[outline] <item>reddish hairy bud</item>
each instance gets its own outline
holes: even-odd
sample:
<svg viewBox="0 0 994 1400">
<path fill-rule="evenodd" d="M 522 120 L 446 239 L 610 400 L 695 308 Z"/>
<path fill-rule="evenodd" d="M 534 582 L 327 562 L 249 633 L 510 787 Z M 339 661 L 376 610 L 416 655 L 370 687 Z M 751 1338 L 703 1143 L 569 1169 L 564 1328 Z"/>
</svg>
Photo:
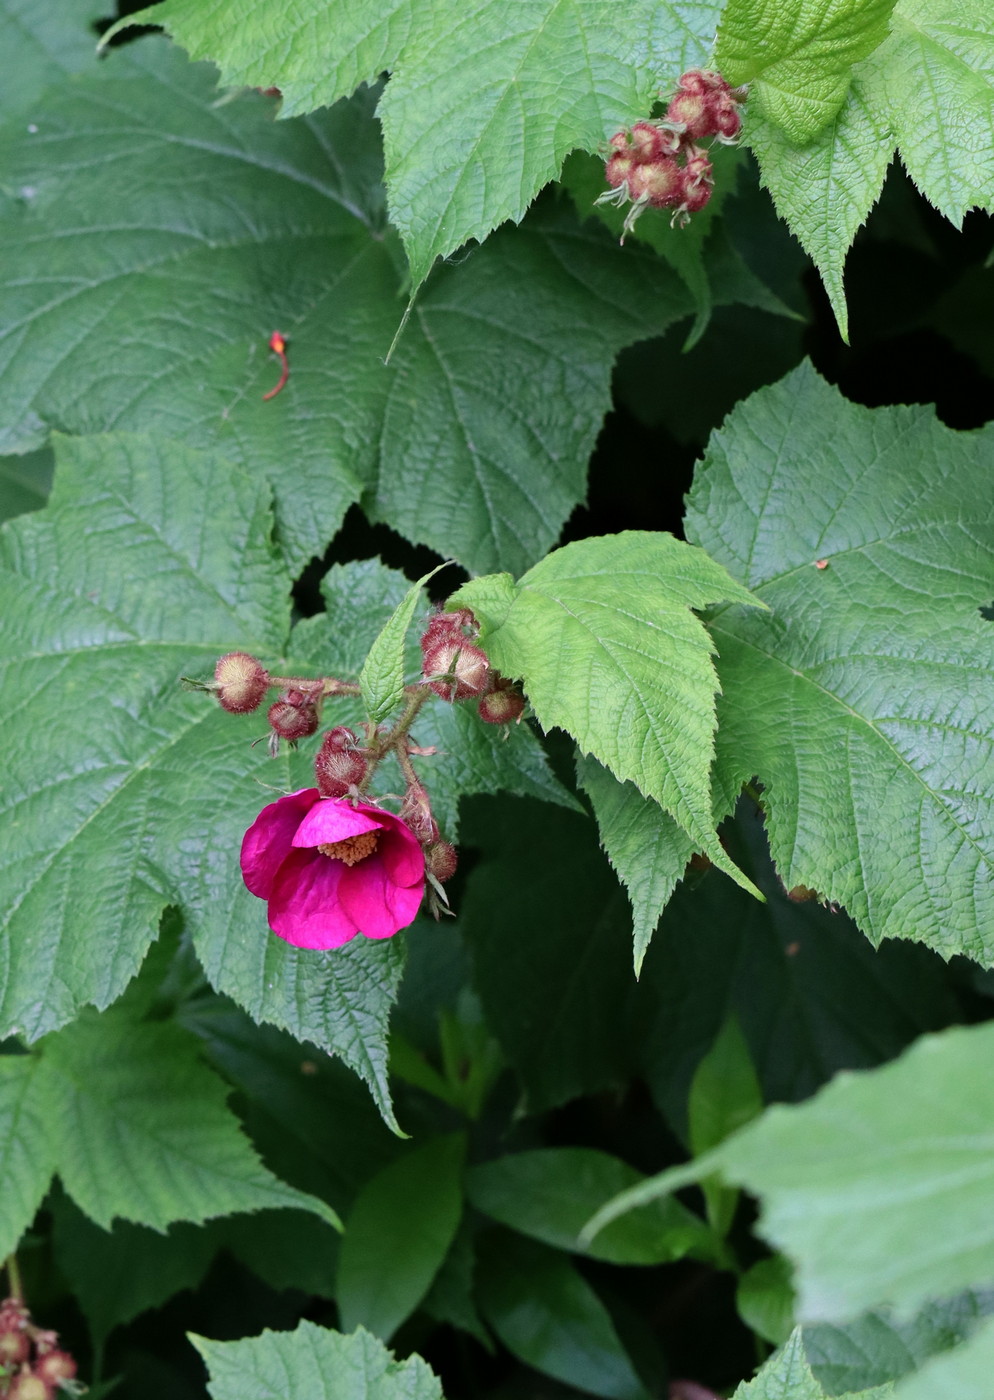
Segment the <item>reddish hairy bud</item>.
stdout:
<svg viewBox="0 0 994 1400">
<path fill-rule="evenodd" d="M 483 721 L 493 724 L 507 724 L 520 721 L 525 709 L 526 703 L 522 694 L 506 679 L 501 678 L 492 692 L 481 698 L 478 704 L 478 714 Z"/>
<path fill-rule="evenodd" d="M 53 1386 L 31 1372 L 30 1368 L 25 1368 L 14 1378 L 6 1392 L 6 1400 L 51 1400 L 53 1392 Z"/>
<path fill-rule="evenodd" d="M 489 662 L 482 649 L 463 640 L 440 641 L 435 647 L 425 650 L 423 676 L 430 688 L 443 699 L 454 701 L 483 695 L 490 689 L 491 681 Z"/>
<path fill-rule="evenodd" d="M 426 790 L 421 784 L 411 783 L 407 789 L 399 815 L 416 837 L 422 846 L 430 846 L 439 840 L 439 829 L 431 811 L 430 800 Z"/>
<path fill-rule="evenodd" d="M 318 716 L 314 705 L 301 696 L 301 701 L 296 704 L 292 698 L 276 701 L 269 709 L 267 718 L 271 728 L 276 735 L 290 742 L 294 742 L 312 735 L 316 732 L 319 724 Z M 301 693 L 290 692 L 290 698 Z"/>
<path fill-rule="evenodd" d="M 619 188 L 628 178 L 635 164 L 633 156 L 626 152 L 620 152 L 611 156 L 608 160 L 605 167 L 605 175 L 608 185 L 613 188 Z"/>
<path fill-rule="evenodd" d="M 26 1332 L 22 1328 L 0 1331 L 0 1367 L 11 1367 L 27 1359 L 30 1351 L 30 1342 Z"/>
<path fill-rule="evenodd" d="M 444 884 L 455 874 L 458 864 L 458 855 L 455 849 L 449 842 L 439 841 L 426 852 L 426 868 L 438 883 Z"/>
<path fill-rule="evenodd" d="M 357 736 L 349 729 L 339 726 L 326 733 L 315 759 L 315 770 L 318 788 L 324 797 L 336 798 L 345 796 L 365 778 L 368 767 L 368 760 L 358 749 Z"/>
<path fill-rule="evenodd" d="M 269 676 L 259 661 L 247 653 L 233 652 L 222 657 L 217 663 L 215 670 L 215 692 L 222 707 L 232 713 L 246 713 L 256 710 L 261 703 L 269 686 Z"/>
<path fill-rule="evenodd" d="M 74 1358 L 68 1353 L 58 1348 L 49 1352 L 36 1361 L 34 1369 L 35 1375 L 46 1383 L 55 1385 L 64 1380 L 72 1380 L 77 1374 L 77 1364 Z"/>
<path fill-rule="evenodd" d="M 456 643 L 475 638 L 479 629 L 472 612 L 467 609 L 457 609 L 450 612 L 436 612 L 431 615 L 421 639 L 422 651 L 425 655 L 444 642 Z"/>
<path fill-rule="evenodd" d="M 660 208 L 679 203 L 683 196 L 683 182 L 682 173 L 672 156 L 663 156 L 653 162 L 640 165 L 633 170 L 628 182 L 630 193 L 634 201 L 644 199 L 653 207 Z"/>
</svg>

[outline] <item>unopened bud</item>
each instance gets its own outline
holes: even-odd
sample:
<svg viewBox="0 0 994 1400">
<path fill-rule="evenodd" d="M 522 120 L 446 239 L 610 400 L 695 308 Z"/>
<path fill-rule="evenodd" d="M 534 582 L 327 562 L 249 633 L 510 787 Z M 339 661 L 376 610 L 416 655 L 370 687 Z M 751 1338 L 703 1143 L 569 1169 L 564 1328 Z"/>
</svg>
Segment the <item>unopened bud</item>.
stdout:
<svg viewBox="0 0 994 1400">
<path fill-rule="evenodd" d="M 426 852 L 426 867 L 429 872 L 439 884 L 444 884 L 455 874 L 458 864 L 458 853 L 450 843 L 443 841 L 439 841 Z"/>
<path fill-rule="evenodd" d="M 508 724 L 520 721 L 526 706 L 524 696 L 505 679 L 501 678 L 492 692 L 481 698 L 478 704 L 478 712 L 481 719 L 490 724 Z"/>
<path fill-rule="evenodd" d="M 61 1381 L 74 1379 L 77 1372 L 77 1364 L 74 1358 L 68 1353 L 60 1349 L 56 1349 L 49 1352 L 36 1361 L 34 1368 L 35 1375 L 48 1384 L 57 1385 Z"/>
<path fill-rule="evenodd" d="M 483 695 L 490 689 L 491 681 L 489 662 L 481 649 L 469 642 L 457 641 L 441 641 L 437 646 L 425 652 L 423 674 L 428 686 L 443 699 L 454 701 Z"/>
<path fill-rule="evenodd" d="M 239 714 L 254 711 L 261 704 L 269 685 L 269 676 L 257 658 L 242 652 L 233 652 L 222 657 L 217 663 L 215 670 L 215 692 L 222 707 L 229 712 Z"/>
<path fill-rule="evenodd" d="M 436 612 L 431 615 L 421 639 L 421 648 L 424 655 L 433 650 L 443 643 L 459 643 L 466 639 L 474 639 L 479 630 L 475 617 L 469 609 L 457 609 L 450 612 Z"/>
<path fill-rule="evenodd" d="M 11 1367 L 27 1359 L 30 1351 L 30 1342 L 26 1332 L 19 1328 L 15 1330 L 0 1330 L 0 1367 Z"/>
<path fill-rule="evenodd" d="M 410 783 L 406 791 L 399 815 L 416 837 L 421 845 L 426 847 L 431 846 L 439 840 L 439 829 L 432 813 L 429 796 L 425 788 L 420 783 Z"/>
<path fill-rule="evenodd" d="M 54 1387 L 35 1374 L 28 1367 L 20 1371 L 10 1384 L 5 1393 L 5 1400 L 51 1400 Z"/>
<path fill-rule="evenodd" d="M 682 173 L 673 157 L 664 155 L 653 161 L 636 166 L 628 180 L 629 192 L 633 201 L 646 200 L 652 207 L 661 208 L 679 203 L 683 195 L 683 184 Z"/>
<path fill-rule="evenodd" d="M 327 733 L 315 758 L 315 770 L 318 789 L 323 796 L 333 798 L 343 797 L 362 782 L 368 770 L 368 760 L 358 749 L 357 736 L 344 726 L 338 726 Z"/>
<path fill-rule="evenodd" d="M 294 742 L 313 735 L 319 726 L 319 719 L 314 705 L 303 698 L 298 704 L 288 699 L 276 701 L 269 709 L 267 718 L 270 726 L 275 735 L 290 742 Z"/>
</svg>

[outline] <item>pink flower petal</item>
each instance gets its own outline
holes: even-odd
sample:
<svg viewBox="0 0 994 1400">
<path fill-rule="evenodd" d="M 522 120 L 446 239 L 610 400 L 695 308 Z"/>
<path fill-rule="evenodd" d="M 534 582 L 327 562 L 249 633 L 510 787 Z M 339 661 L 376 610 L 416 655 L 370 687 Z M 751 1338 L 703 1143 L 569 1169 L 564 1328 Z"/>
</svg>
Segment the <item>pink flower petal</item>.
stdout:
<svg viewBox="0 0 994 1400">
<path fill-rule="evenodd" d="M 406 887 L 424 883 L 425 860 L 423 851 L 412 831 L 398 818 L 394 818 L 396 825 L 384 830 L 380 838 L 377 851 L 385 866 L 388 876 L 394 885 Z"/>
<path fill-rule="evenodd" d="M 338 891 L 338 896 L 342 909 L 365 936 L 375 939 L 388 938 L 414 921 L 420 906 L 423 893 L 423 882 L 407 888 L 395 885 L 389 875 L 384 862 L 375 855 L 351 867 L 344 867 Z"/>
<path fill-rule="evenodd" d="M 331 859 L 311 850 L 293 850 L 281 866 L 269 902 L 269 921 L 272 931 L 299 948 L 327 949 L 341 946 L 355 936 L 359 926 L 344 910 L 339 898 L 342 873 L 348 869 L 342 862 Z"/>
<path fill-rule="evenodd" d="M 268 900 L 281 864 L 290 853 L 295 833 L 308 812 L 320 798 L 319 790 L 312 788 L 298 791 L 283 797 L 265 807 L 245 834 L 241 849 L 241 865 L 244 882 L 252 894 Z"/>
<path fill-rule="evenodd" d="M 385 814 L 366 804 L 354 806 L 347 799 L 321 799 L 306 815 L 295 835 L 292 844 L 298 847 L 310 847 L 337 842 L 359 834 L 377 830 L 383 824 L 381 819 Z"/>
</svg>

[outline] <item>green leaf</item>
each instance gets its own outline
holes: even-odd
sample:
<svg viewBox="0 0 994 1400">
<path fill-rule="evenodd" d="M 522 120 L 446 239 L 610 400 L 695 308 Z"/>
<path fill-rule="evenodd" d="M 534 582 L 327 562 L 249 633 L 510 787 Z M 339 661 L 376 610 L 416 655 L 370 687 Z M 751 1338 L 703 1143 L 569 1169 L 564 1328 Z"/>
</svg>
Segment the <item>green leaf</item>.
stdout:
<svg viewBox="0 0 994 1400">
<path fill-rule="evenodd" d="M 423 1300 L 454 1239 L 462 1213 L 461 1180 L 466 1147 L 464 1134 L 440 1136 L 406 1153 L 375 1176 L 360 1193 L 348 1217 L 340 1255 L 336 1298 L 342 1325 L 351 1329 L 360 1323 L 387 1340 Z"/>
<path fill-rule="evenodd" d="M 167 905 L 182 906 L 208 978 L 249 1010 L 335 1052 L 367 1080 L 389 1122 L 385 1025 L 403 965 L 402 948 L 357 942 L 333 958 L 292 949 L 266 931 L 265 907 L 242 886 L 238 848 L 264 797 L 255 775 L 264 761 L 248 747 L 259 732 L 258 719 L 227 715 L 207 697 L 183 692 L 180 676 L 210 674 L 218 656 L 237 648 L 274 660 L 285 652 L 290 580 L 272 552 L 268 492 L 219 458 L 154 438 L 123 434 L 57 440 L 58 477 L 49 507 L 7 524 L 0 533 L 0 605 L 12 624 L 3 631 L 0 697 L 10 720 L 57 694 L 61 705 L 87 721 L 45 726 L 9 756 L 3 805 L 6 821 L 3 906 L 0 910 L 0 1023 L 34 1038 L 70 1020 L 86 1002 L 108 1006 L 137 971 Z M 265 781 L 288 788 L 306 786 L 306 758 L 269 764 Z"/>
<path fill-rule="evenodd" d="M 713 64 L 732 85 L 751 84 L 750 101 L 757 103 L 762 114 L 798 145 L 812 140 L 835 115 L 844 101 L 853 65 L 873 52 L 885 37 L 895 0 L 806 0 L 786 5 L 777 0 L 729 0 L 722 12 Z"/>
<path fill-rule="evenodd" d="M 379 107 L 385 137 L 392 220 L 404 238 L 416 289 L 438 257 L 445 257 L 470 238 L 481 240 L 507 218 L 519 220 L 541 187 L 556 176 L 565 156 L 577 146 L 593 151 L 612 132 L 649 109 L 659 86 L 671 84 L 683 69 L 704 60 L 719 12 L 715 2 L 637 0 L 622 13 L 604 0 L 527 0 L 510 9 L 499 0 L 476 0 L 455 12 L 430 0 L 381 0 L 344 17 L 316 0 L 297 5 L 281 21 L 256 0 L 233 0 L 208 7 L 186 0 L 172 0 L 142 14 L 163 26 L 195 55 L 217 60 L 226 82 L 279 86 L 291 111 L 301 111 L 336 100 L 387 68 L 394 73 Z"/>
<path fill-rule="evenodd" d="M 833 1395 L 895 1380 L 921 1367 L 928 1358 L 958 1345 L 975 1330 L 978 1320 L 994 1312 L 994 1291 L 968 1291 L 937 1303 L 929 1303 L 911 1319 L 903 1320 L 883 1311 L 872 1312 L 845 1325 L 820 1324 L 803 1328 L 805 1350 L 815 1375 L 828 1392 Z"/>
<path fill-rule="evenodd" d="M 795 1329 L 784 1346 L 767 1361 L 754 1380 L 742 1384 L 735 1390 L 732 1400 L 827 1400 L 826 1394 L 812 1373 L 805 1354 L 801 1329 Z M 872 1390 L 862 1390 L 838 1397 L 838 1400 L 889 1400 L 893 1392 L 892 1387 L 888 1384 Z"/>
<path fill-rule="evenodd" d="M 988 1321 L 965 1342 L 953 1350 L 933 1358 L 916 1374 L 908 1378 L 894 1390 L 894 1400 L 985 1400 L 990 1393 L 991 1377 L 994 1372 L 994 1322 Z"/>
<path fill-rule="evenodd" d="M 208 1390 L 213 1400 L 270 1400 L 277 1394 L 284 1400 L 442 1400 L 441 1386 L 426 1363 L 416 1354 L 399 1363 L 377 1339 L 361 1329 L 347 1336 L 304 1321 L 292 1332 L 263 1332 L 260 1336 L 231 1342 L 217 1342 L 189 1334 L 209 1370 Z"/>
<path fill-rule="evenodd" d="M 27 110 L 47 86 L 63 82 L 67 76 L 96 66 L 96 35 L 92 23 L 107 13 L 106 0 L 0 0 L 0 51 L 4 56 L 4 82 L 0 90 L 0 117 Z"/>
<path fill-rule="evenodd" d="M 783 1345 L 788 1339 L 794 1324 L 794 1307 L 795 1301 L 790 1263 L 781 1255 L 775 1255 L 769 1258 L 759 1260 L 742 1274 L 736 1287 L 736 1306 L 742 1321 L 757 1334 L 775 1346 Z M 804 1341 L 807 1345 L 807 1330 Z"/>
<path fill-rule="evenodd" d="M 607 234 L 547 200 L 521 230 L 504 230 L 462 263 L 442 268 L 421 297 L 389 366 L 382 362 L 402 314 L 397 240 L 384 228 L 379 137 L 369 93 L 312 118 L 273 124 L 269 101 L 254 93 L 217 106 L 210 76 L 156 39 L 111 52 L 94 76 L 47 94 L 33 135 L 18 121 L 0 131 L 0 161 L 13 187 L 34 193 L 1 221 L 5 317 L 0 326 L 0 451 L 40 447 L 50 423 L 70 432 L 149 429 L 223 454 L 274 488 L 278 543 L 295 570 L 324 551 L 349 506 L 362 497 L 371 515 L 474 570 L 525 569 L 549 549 L 586 488 L 586 464 L 610 401 L 610 376 L 618 349 L 686 315 L 691 301 L 677 277 L 648 250 L 612 248 Z M 262 401 L 279 368 L 264 347 L 275 326 L 287 336 L 290 379 L 278 398 Z M 107 234 L 106 209 L 114 207 L 120 227 Z"/>
<path fill-rule="evenodd" d="M 689 1144 L 695 1156 L 703 1155 L 761 1112 L 764 1106 L 762 1091 L 737 1019 L 733 1013 L 725 1022 L 708 1052 L 697 1066 L 690 1088 L 687 1110 Z M 702 1182 L 709 1224 L 723 1240 L 731 1228 L 739 1200 L 739 1192 L 710 1177 Z"/>
<path fill-rule="evenodd" d="M 849 94 L 833 121 L 808 145 L 796 150 L 771 124 L 750 114 L 745 136 L 760 160 L 763 182 L 771 191 L 778 210 L 819 266 L 842 331 L 847 334 L 841 271 L 847 249 L 879 193 L 884 173 L 897 146 L 907 169 L 923 194 L 958 227 L 971 207 L 994 211 L 994 40 L 986 0 L 896 0 L 889 34 L 875 51 L 854 66 Z"/>
<path fill-rule="evenodd" d="M 442 564 L 430 571 L 410 587 L 373 642 L 359 676 L 363 700 L 370 719 L 376 723 L 382 722 L 404 700 L 405 668 L 405 641 L 415 612 L 423 600 L 422 591 L 428 580 L 447 565 Z"/>
<path fill-rule="evenodd" d="M 561 1253 L 520 1236 L 502 1233 L 482 1241 L 478 1288 L 481 1312 L 506 1347 L 529 1366 L 581 1390 L 614 1400 L 645 1400 L 646 1394 L 618 1337 L 608 1313 L 595 1293 Z"/>
<path fill-rule="evenodd" d="M 51 1107 L 58 1173 L 71 1196 L 91 1219 L 106 1229 L 118 1217 L 161 1230 L 175 1221 L 199 1222 L 218 1215 L 269 1208 L 296 1208 L 313 1212 L 331 1225 L 340 1223 L 329 1206 L 282 1183 L 263 1166 L 226 1106 L 227 1088 L 199 1059 L 196 1038 L 169 1022 L 138 1024 L 116 1010 L 101 1015 L 89 1012 L 67 1028 L 48 1037 L 41 1048 L 41 1093 Z"/>
<path fill-rule="evenodd" d="M 579 1243 L 580 1230 L 600 1204 L 640 1180 L 640 1174 L 621 1160 L 594 1149 L 573 1147 L 540 1149 L 517 1153 L 471 1168 L 467 1174 L 467 1192 L 470 1202 L 493 1220 L 558 1249 L 584 1253 L 617 1264 L 655 1264 L 671 1262 L 692 1251 L 707 1256 L 710 1252 L 710 1234 L 700 1219 L 671 1198 L 617 1221 L 586 1247 Z"/>
<path fill-rule="evenodd" d="M 785 886 L 815 889 L 823 900 L 841 903 L 875 944 L 890 936 L 921 940 L 941 952 L 994 960 L 994 888 L 989 879 L 994 857 L 994 731 L 985 694 L 994 660 L 994 632 L 978 611 L 990 598 L 994 527 L 987 488 L 993 432 L 955 433 L 922 408 L 867 409 L 849 403 L 805 366 L 741 404 L 714 436 L 689 498 L 686 531 L 770 607 L 769 612 L 728 608 L 710 624 L 719 651 L 720 705 L 715 781 L 727 792 L 757 775 L 762 783 L 772 855 Z"/>
<path fill-rule="evenodd" d="M 841 1075 L 804 1106 L 776 1106 L 698 1162 L 672 1170 L 615 1200 L 588 1229 L 607 1222 L 621 1212 L 714 1171 L 762 1198 L 759 1232 L 795 1263 L 799 1318 L 810 1321 L 848 1321 L 870 1308 L 888 1303 L 905 1316 L 928 1300 L 994 1279 L 994 1174 L 989 1146 L 994 1132 L 994 1088 L 975 1069 L 994 1048 L 994 1024 L 923 1037 L 895 1063 L 858 1075 Z"/>
<path fill-rule="evenodd" d="M 622 781 L 629 780 L 671 814 L 699 848 L 737 881 L 753 888 L 726 856 L 713 831 L 709 774 L 713 750 L 715 678 L 710 635 L 692 611 L 725 598 L 752 604 L 755 600 L 706 555 L 664 533 L 631 531 L 565 545 L 534 567 L 515 585 L 508 574 L 473 580 L 452 596 L 452 605 L 470 607 L 482 623 L 481 639 L 493 664 L 505 675 L 521 679 L 543 729 L 563 728 Z"/>
<path fill-rule="evenodd" d="M 0 1059 L 0 1177 L 5 1185 L 0 1197 L 0 1257 L 5 1258 L 14 1252 L 23 1233 L 30 1225 L 49 1187 L 56 1163 L 56 1150 L 52 1132 L 51 1104 L 44 1099 L 44 1086 L 39 1083 L 36 1057 L 25 1055 L 2 1055 Z"/>
<path fill-rule="evenodd" d="M 53 456 L 50 448 L 44 448 L 25 455 L 0 457 L 0 521 L 43 507 L 50 491 L 53 471 Z"/>
<path fill-rule="evenodd" d="M 639 974 L 648 945 L 661 915 L 694 852 L 694 840 L 655 800 L 644 797 L 633 783 L 619 783 L 608 770 L 591 758 L 577 755 L 578 781 L 591 800 L 598 825 L 602 845 L 614 869 L 625 886 L 632 904 L 635 972 Z"/>
</svg>

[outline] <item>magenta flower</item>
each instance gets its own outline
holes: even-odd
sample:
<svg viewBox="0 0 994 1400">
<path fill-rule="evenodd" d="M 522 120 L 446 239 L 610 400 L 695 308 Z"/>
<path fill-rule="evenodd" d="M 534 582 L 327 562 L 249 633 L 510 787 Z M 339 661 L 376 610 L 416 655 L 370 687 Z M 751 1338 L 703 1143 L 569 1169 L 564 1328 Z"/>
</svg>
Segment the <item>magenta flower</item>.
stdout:
<svg viewBox="0 0 994 1400">
<path fill-rule="evenodd" d="M 326 949 L 342 946 L 360 932 L 371 939 L 388 938 L 414 921 L 422 899 L 425 880 L 424 856 L 416 836 L 399 816 L 366 803 L 324 798 L 314 787 L 290 794 L 265 807 L 242 839 L 241 864 L 244 882 L 252 894 L 268 901 L 269 926 L 279 936 L 299 948 Z"/>
</svg>

